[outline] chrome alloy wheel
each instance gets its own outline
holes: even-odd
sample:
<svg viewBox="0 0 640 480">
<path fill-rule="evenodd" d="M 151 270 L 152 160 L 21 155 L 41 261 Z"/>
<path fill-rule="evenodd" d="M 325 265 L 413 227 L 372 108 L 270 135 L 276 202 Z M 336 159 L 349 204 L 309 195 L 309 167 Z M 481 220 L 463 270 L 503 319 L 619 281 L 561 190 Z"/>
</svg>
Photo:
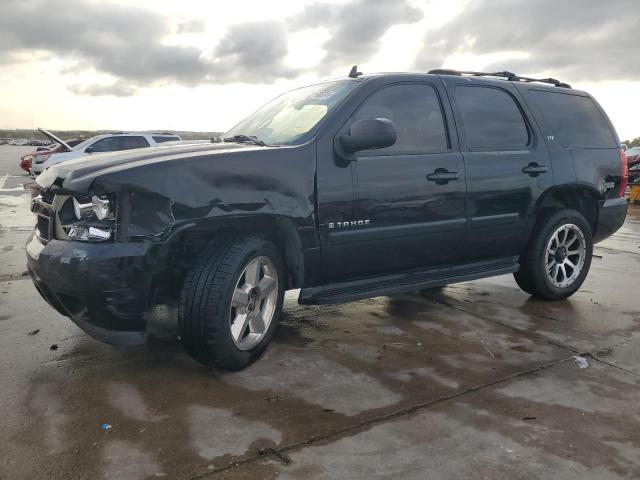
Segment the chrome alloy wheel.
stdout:
<svg viewBox="0 0 640 480">
<path fill-rule="evenodd" d="M 278 298 L 278 275 L 274 264 L 270 258 L 261 256 L 250 261 L 246 266 L 239 277 L 234 291 L 230 309 L 230 329 L 232 338 L 236 347 L 241 350 L 248 350 L 259 344 L 268 330 L 274 315 Z"/>
<path fill-rule="evenodd" d="M 545 253 L 545 270 L 548 278 L 553 285 L 559 288 L 563 288 L 572 284 L 578 277 L 584 266 L 586 254 L 586 243 L 584 235 L 581 229 L 577 226 L 573 224 L 566 224 L 561 226 L 554 232 L 549 241 Z"/>
</svg>

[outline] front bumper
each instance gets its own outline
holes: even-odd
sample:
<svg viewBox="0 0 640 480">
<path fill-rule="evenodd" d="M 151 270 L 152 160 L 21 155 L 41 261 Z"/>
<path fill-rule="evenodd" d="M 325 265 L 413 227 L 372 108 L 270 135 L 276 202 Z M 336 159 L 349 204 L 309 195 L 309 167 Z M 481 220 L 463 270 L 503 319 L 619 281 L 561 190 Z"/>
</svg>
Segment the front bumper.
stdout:
<svg viewBox="0 0 640 480">
<path fill-rule="evenodd" d="M 61 314 L 71 318 L 79 327 L 98 340 L 117 345 L 137 345 L 144 341 L 145 322 L 144 315 L 149 310 L 152 297 L 152 281 L 155 264 L 152 258 L 152 245 L 147 243 L 113 243 L 105 244 L 52 240 L 45 245 L 33 233 L 26 245 L 27 267 L 36 288 L 45 300 Z"/>
<path fill-rule="evenodd" d="M 598 215 L 598 219 L 593 240 L 596 243 L 605 239 L 617 231 L 624 223 L 626 217 L 628 206 L 628 202 L 626 198 L 616 198 L 602 201 L 601 200 Z"/>
</svg>

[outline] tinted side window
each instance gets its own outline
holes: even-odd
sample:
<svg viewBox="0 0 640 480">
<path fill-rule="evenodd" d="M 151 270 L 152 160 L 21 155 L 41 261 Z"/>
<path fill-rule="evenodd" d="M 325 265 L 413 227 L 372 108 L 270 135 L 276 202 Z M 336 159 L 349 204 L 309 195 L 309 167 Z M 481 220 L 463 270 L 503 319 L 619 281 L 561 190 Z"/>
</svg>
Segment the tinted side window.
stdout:
<svg viewBox="0 0 640 480">
<path fill-rule="evenodd" d="M 93 152 L 110 152 L 118 150 L 118 139 L 115 137 L 106 137 L 95 142 L 90 146 Z"/>
<path fill-rule="evenodd" d="M 363 119 L 380 118 L 387 118 L 393 122 L 397 131 L 397 141 L 392 147 L 367 152 L 386 155 L 406 153 L 441 152 L 448 150 L 447 137 L 440 103 L 436 91 L 430 85 L 422 84 L 400 84 L 386 87 L 371 95 L 358 109 L 352 117 L 352 121 Z"/>
<path fill-rule="evenodd" d="M 171 141 L 176 141 L 181 140 L 177 137 L 173 136 L 152 136 L 153 140 L 157 143 L 161 143 Z"/>
<path fill-rule="evenodd" d="M 517 149 L 527 146 L 529 142 L 529 133 L 523 117 L 512 96 L 503 90 L 489 87 L 469 86 L 458 86 L 455 90 L 455 96 L 461 113 L 463 125 L 469 147 L 500 150 Z"/>
<path fill-rule="evenodd" d="M 553 134 L 561 143 L 565 147 L 590 148 L 617 147 L 615 139 L 606 119 L 591 98 L 577 95 L 535 90 L 531 92 L 536 104 L 553 130 Z"/>
<path fill-rule="evenodd" d="M 120 150 L 124 150 L 142 148 L 149 147 L 150 145 L 148 141 L 144 137 L 138 136 L 124 136 L 120 138 Z"/>
</svg>

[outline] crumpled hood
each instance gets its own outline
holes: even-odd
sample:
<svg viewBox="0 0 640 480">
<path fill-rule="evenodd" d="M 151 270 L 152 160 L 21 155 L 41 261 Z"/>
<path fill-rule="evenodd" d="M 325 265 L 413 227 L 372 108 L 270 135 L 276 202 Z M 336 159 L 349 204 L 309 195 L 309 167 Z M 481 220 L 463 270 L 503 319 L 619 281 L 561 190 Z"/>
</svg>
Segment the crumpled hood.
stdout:
<svg viewBox="0 0 640 480">
<path fill-rule="evenodd" d="M 174 162 L 193 157 L 219 155 L 269 148 L 248 144 L 226 143 L 217 143 L 160 146 L 142 149 L 89 155 L 51 166 L 36 178 L 36 183 L 45 190 L 54 185 L 65 190 L 77 192 L 85 192 L 89 190 L 93 181 L 97 178 L 107 174 L 120 173 L 129 169 L 155 165 L 167 162 Z"/>
</svg>

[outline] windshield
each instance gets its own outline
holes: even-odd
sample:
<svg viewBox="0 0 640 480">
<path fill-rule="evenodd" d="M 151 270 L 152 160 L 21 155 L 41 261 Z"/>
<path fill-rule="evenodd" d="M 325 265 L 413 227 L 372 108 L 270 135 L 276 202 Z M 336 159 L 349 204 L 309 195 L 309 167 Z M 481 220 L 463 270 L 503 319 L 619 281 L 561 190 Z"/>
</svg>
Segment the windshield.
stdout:
<svg viewBox="0 0 640 480">
<path fill-rule="evenodd" d="M 355 80 L 342 80 L 341 81 L 329 82 L 305 87 L 288 92 L 276 98 L 255 112 L 222 136 L 226 139 L 245 136 L 254 138 L 267 144 L 296 144 L 319 123 L 321 119 L 351 91 L 359 84 Z"/>
</svg>

